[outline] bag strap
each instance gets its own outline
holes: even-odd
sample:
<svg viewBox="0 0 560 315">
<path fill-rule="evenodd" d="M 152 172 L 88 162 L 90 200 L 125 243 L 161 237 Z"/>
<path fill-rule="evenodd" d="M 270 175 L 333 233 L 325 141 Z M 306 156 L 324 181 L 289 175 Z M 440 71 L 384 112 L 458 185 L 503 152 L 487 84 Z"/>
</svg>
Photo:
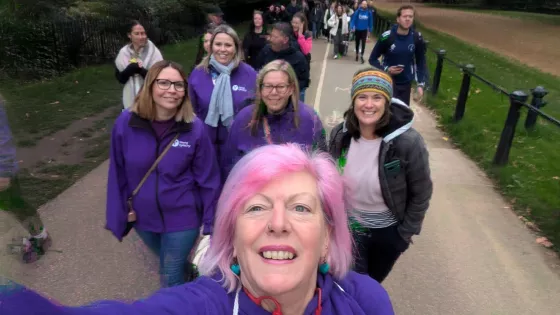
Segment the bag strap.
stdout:
<svg viewBox="0 0 560 315">
<path fill-rule="evenodd" d="M 155 169 L 160 162 L 169 150 L 170 148 L 173 144 L 178 138 L 179 137 L 179 133 L 178 132 L 175 136 L 166 147 L 149 169 L 135 189 L 132 193 L 132 194 L 131 198 L 135 196 L 139 191 L 142 186 L 149 176 Z"/>
</svg>

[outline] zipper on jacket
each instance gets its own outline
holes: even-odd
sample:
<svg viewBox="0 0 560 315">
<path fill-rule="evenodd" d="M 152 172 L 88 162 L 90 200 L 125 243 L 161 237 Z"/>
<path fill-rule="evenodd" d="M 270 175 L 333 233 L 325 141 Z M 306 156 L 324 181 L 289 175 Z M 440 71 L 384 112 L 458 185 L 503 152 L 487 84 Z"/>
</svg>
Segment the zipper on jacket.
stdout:
<svg viewBox="0 0 560 315">
<path fill-rule="evenodd" d="M 158 211 L 162 220 L 163 228 L 163 232 L 165 232 L 166 228 L 164 216 L 159 199 L 159 167 L 156 167 L 155 171 L 156 173 L 156 177 L 155 194 Z M 156 137 L 157 144 L 156 149 L 156 160 L 160 153 L 159 151 L 160 149 L 160 140 Z"/>
</svg>

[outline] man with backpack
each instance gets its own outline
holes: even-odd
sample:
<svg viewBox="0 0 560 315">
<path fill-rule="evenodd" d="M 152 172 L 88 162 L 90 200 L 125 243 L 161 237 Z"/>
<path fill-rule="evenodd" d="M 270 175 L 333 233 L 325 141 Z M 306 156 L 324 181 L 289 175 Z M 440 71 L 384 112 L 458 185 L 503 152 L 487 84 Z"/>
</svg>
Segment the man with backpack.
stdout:
<svg viewBox="0 0 560 315">
<path fill-rule="evenodd" d="M 416 80 L 417 84 L 417 94 L 420 99 L 423 96 L 426 77 L 426 46 L 421 34 L 412 27 L 414 20 L 414 7 L 408 5 L 404 5 L 397 10 L 397 24 L 387 31 L 382 34 L 376 44 L 369 58 L 369 63 L 375 67 L 384 70 L 392 76 L 394 83 L 394 96 L 410 106 L 410 96 L 412 81 Z M 383 62 L 378 60 L 383 55 Z"/>
</svg>

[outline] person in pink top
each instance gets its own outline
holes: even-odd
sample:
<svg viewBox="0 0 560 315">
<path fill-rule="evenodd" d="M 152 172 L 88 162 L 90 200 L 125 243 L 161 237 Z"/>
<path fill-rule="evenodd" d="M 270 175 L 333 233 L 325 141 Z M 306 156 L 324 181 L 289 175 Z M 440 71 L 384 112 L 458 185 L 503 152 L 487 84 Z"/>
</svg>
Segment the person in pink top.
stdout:
<svg viewBox="0 0 560 315">
<path fill-rule="evenodd" d="M 291 24 L 294 31 L 294 35 L 300 47 L 300 49 L 305 56 L 310 55 L 312 48 L 312 33 L 308 29 L 308 23 L 304 13 L 298 12 L 292 17 Z"/>
</svg>

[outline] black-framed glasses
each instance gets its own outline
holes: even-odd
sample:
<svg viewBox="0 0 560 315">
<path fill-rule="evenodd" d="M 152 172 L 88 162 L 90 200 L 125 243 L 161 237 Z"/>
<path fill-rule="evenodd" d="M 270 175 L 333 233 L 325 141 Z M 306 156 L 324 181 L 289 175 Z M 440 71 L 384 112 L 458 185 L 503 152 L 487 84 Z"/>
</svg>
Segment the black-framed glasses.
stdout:
<svg viewBox="0 0 560 315">
<path fill-rule="evenodd" d="M 286 93 L 290 85 L 286 84 L 275 85 L 267 84 L 262 84 L 261 87 L 262 91 L 266 93 L 270 93 L 275 89 L 279 94 L 283 94 Z"/>
<path fill-rule="evenodd" d="M 186 82 L 184 81 L 175 81 L 175 82 L 165 79 L 156 79 L 156 83 L 159 88 L 163 90 L 169 90 L 172 85 L 173 85 L 176 91 L 180 92 L 185 91 L 186 86 Z"/>
</svg>

